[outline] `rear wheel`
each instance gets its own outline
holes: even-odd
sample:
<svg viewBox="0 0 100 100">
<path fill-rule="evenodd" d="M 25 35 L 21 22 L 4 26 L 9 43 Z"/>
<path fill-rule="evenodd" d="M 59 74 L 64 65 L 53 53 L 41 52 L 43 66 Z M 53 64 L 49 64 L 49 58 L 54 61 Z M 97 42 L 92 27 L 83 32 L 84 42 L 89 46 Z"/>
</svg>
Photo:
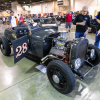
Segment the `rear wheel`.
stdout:
<svg viewBox="0 0 100 100">
<path fill-rule="evenodd" d="M 47 67 L 47 75 L 50 82 L 55 89 L 61 93 L 66 94 L 67 94 L 73 91 L 73 90 L 75 86 L 75 79 L 74 75 L 68 65 L 61 61 L 57 60 L 54 60 L 50 62 Z"/>
<path fill-rule="evenodd" d="M 5 56 L 9 56 L 11 54 L 11 50 L 8 40 L 3 36 L 1 37 L 0 38 L 0 47 L 1 51 Z"/>
<path fill-rule="evenodd" d="M 89 44 L 88 49 L 90 52 L 89 51 L 88 55 L 91 56 L 91 50 L 94 50 L 94 54 L 93 58 L 90 58 L 89 61 L 90 62 L 94 65 L 95 65 L 99 64 L 100 60 L 100 52 L 99 48 L 92 44 Z"/>
</svg>

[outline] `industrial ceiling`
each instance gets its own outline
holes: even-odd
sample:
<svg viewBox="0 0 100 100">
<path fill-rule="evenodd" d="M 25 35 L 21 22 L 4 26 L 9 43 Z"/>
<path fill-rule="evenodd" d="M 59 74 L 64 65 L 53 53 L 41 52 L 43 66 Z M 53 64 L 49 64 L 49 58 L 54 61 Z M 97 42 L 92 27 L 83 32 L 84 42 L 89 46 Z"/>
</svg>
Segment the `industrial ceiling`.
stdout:
<svg viewBox="0 0 100 100">
<path fill-rule="evenodd" d="M 5 0 L 7 1 L 3 0 L 0 0 L 0 11 L 11 10 L 11 3 L 16 1 L 23 6 L 29 4 L 27 5 L 33 4 L 45 2 L 55 1 L 57 0 Z"/>
</svg>

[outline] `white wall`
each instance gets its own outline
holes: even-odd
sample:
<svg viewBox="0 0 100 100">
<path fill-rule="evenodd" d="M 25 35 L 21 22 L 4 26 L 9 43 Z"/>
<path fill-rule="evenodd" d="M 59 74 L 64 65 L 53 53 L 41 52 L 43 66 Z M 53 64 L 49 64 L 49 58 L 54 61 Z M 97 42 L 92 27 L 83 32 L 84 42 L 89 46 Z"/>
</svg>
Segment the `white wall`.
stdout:
<svg viewBox="0 0 100 100">
<path fill-rule="evenodd" d="M 51 3 L 47 3 L 47 13 L 50 12 L 48 13 L 53 13 L 54 11 L 54 2 L 49 2 Z"/>
<path fill-rule="evenodd" d="M 10 12 L 11 11 L 6 12 L 8 11 L 2 11 L 1 13 L 0 11 L 0 16 L 6 16 L 4 15 L 9 16 Z"/>
<path fill-rule="evenodd" d="M 31 14 L 38 14 L 43 13 L 41 14 L 46 13 L 53 13 L 54 11 L 54 3 L 52 2 L 48 2 L 50 3 L 43 3 L 36 5 L 32 6 L 31 9 Z"/>
<path fill-rule="evenodd" d="M 78 11 L 82 10 L 83 5 L 84 6 L 88 6 L 89 14 L 93 16 L 93 18 L 95 14 L 95 10 L 100 10 L 100 6 L 99 8 L 100 4 L 100 0 L 75 0 L 75 11 Z"/>
<path fill-rule="evenodd" d="M 81 10 L 83 6 L 88 6 L 89 9 L 91 6 L 97 6 L 98 2 L 97 1 L 99 0 L 75 0 L 75 11 L 77 11 Z"/>
<path fill-rule="evenodd" d="M 39 5 L 32 6 L 31 9 L 31 14 L 37 14 L 41 13 L 41 4 L 37 4 Z"/>
<path fill-rule="evenodd" d="M 41 11 L 42 15 L 44 13 L 46 13 L 46 5 L 47 4 L 43 3 L 41 5 L 41 9 L 42 13 Z"/>
<path fill-rule="evenodd" d="M 54 13 L 60 12 L 59 11 L 59 6 L 57 5 L 57 1 L 54 1 Z"/>
<path fill-rule="evenodd" d="M 51 1 L 53 2 L 43 3 L 42 3 L 38 5 L 34 5 L 30 8 L 33 8 L 31 10 L 31 14 L 37 14 L 42 13 L 40 14 L 47 13 L 51 13 L 64 12 L 69 10 L 69 7 L 67 6 L 60 7 L 57 5 L 57 1 Z"/>
<path fill-rule="evenodd" d="M 1 12 L 0 11 L 0 16 L 4 16 L 2 15 L 7 14 L 7 12 L 5 11 Z"/>
<path fill-rule="evenodd" d="M 11 5 L 13 12 L 14 10 L 14 15 L 17 16 L 17 14 L 24 14 L 22 15 L 28 14 L 28 11 L 24 11 L 21 5 L 19 4 L 17 3 L 19 2 L 12 2 Z"/>
<path fill-rule="evenodd" d="M 14 14 L 16 17 L 17 13 L 17 6 L 18 2 L 12 2 L 11 5 L 13 12 L 14 10 Z"/>
<path fill-rule="evenodd" d="M 20 4 L 18 4 L 17 7 L 17 14 L 24 14 L 22 15 L 28 14 L 28 11 L 24 11 Z"/>
</svg>

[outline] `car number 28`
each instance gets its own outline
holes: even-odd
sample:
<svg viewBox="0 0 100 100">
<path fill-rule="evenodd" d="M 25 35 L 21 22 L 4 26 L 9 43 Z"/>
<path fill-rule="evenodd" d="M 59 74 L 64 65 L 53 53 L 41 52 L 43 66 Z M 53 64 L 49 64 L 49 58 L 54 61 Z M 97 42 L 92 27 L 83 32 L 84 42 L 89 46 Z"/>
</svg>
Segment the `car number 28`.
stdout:
<svg viewBox="0 0 100 100">
<path fill-rule="evenodd" d="M 27 43 L 26 42 L 21 45 L 23 46 L 18 46 L 16 49 L 16 54 L 17 52 L 16 58 L 17 58 L 23 54 L 26 53 L 26 52 L 28 48 L 27 47 Z"/>
</svg>

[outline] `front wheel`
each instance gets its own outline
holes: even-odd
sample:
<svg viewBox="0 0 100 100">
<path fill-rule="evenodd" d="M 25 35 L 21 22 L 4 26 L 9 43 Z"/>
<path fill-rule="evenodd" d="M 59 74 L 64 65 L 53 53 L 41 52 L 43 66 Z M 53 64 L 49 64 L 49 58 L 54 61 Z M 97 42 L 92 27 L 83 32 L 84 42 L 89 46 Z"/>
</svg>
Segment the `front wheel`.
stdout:
<svg viewBox="0 0 100 100">
<path fill-rule="evenodd" d="M 90 57 L 89 62 L 90 62 L 94 65 L 96 65 L 100 63 L 100 52 L 99 48 L 92 44 L 89 44 L 88 49 L 88 51 L 90 51 L 88 54 Z M 92 50 L 92 53 L 94 49 L 94 53 L 92 55 L 91 50 Z M 93 57 L 92 58 L 92 56 L 93 56 Z"/>
<path fill-rule="evenodd" d="M 54 88 L 58 91 L 63 94 L 68 94 L 68 93 L 72 92 L 75 86 L 75 79 L 74 75 L 68 65 L 61 61 L 57 60 L 54 60 L 50 62 L 47 67 L 47 75 L 50 82 Z"/>
</svg>

